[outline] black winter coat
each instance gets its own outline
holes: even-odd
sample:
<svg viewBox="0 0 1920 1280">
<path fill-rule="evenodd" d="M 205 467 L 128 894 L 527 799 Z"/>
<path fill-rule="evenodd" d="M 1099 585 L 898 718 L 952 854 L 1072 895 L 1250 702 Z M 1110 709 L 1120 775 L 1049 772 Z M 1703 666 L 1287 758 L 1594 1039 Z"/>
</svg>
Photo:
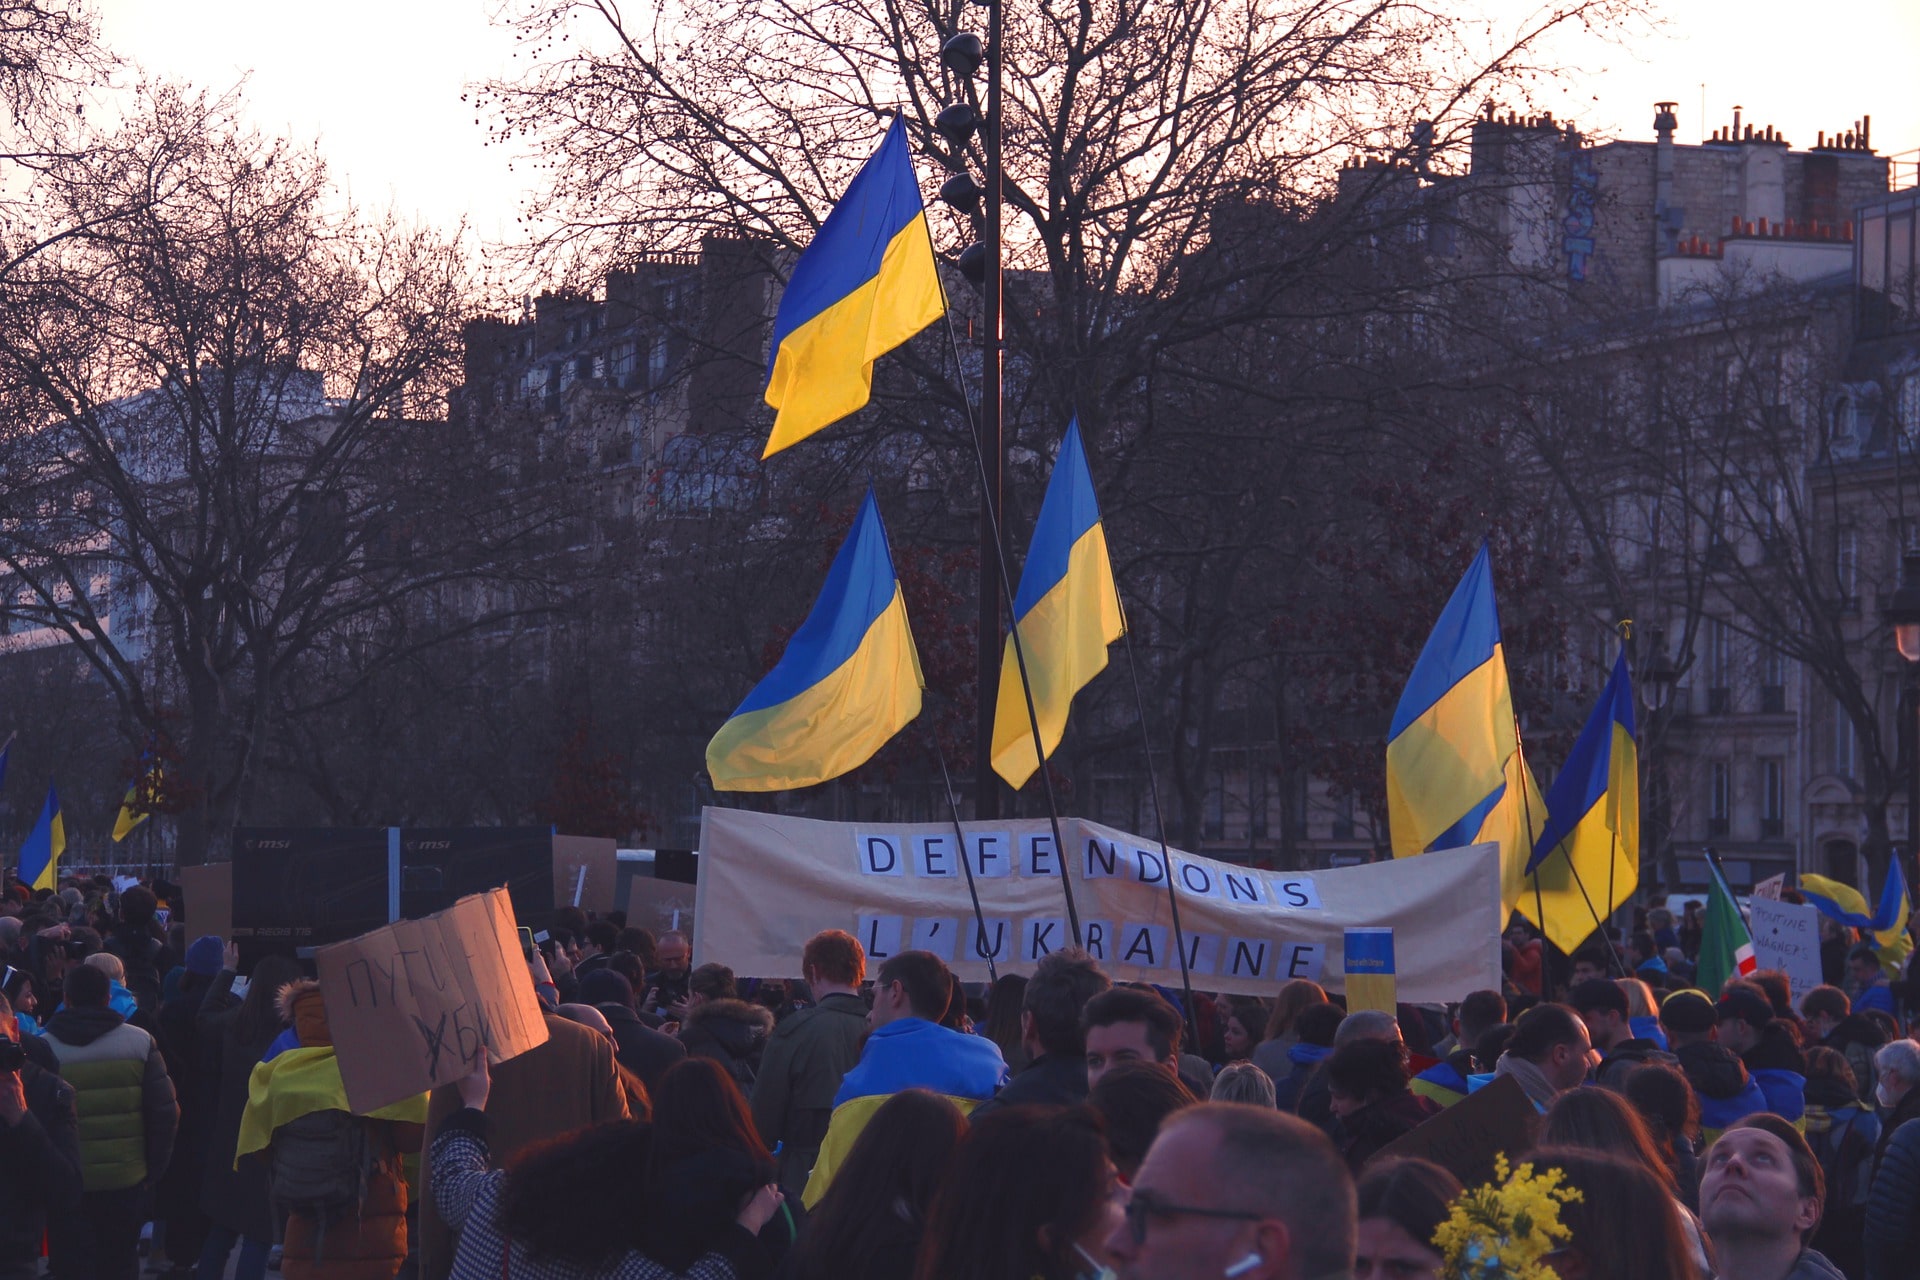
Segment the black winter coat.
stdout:
<svg viewBox="0 0 1920 1280">
<path fill-rule="evenodd" d="M 272 1040 L 259 1044 L 241 1043 L 233 1031 L 239 1002 L 230 991 L 235 974 L 223 970 L 207 994 L 197 1019 L 197 1031 L 203 1042 L 217 1053 L 218 1070 L 212 1083 L 214 1106 L 201 1185 L 201 1208 L 212 1221 L 257 1241 L 274 1240 L 274 1221 L 268 1202 L 264 1172 L 258 1167 L 237 1172 L 232 1167 L 252 1072 Z"/>
<path fill-rule="evenodd" d="M 21 1074 L 28 1112 L 17 1126 L 0 1126 L 0 1215 L 0 1280 L 36 1276 L 41 1243 L 51 1216 L 64 1217 L 78 1214 L 82 1174 L 74 1090 L 62 1078 L 28 1061 Z"/>
<path fill-rule="evenodd" d="M 750 1094 L 773 1021 L 771 1011 L 761 1006 L 734 999 L 707 1000 L 690 1011 L 679 1037 L 689 1056 L 706 1057 L 720 1062 L 745 1092 Z"/>
</svg>

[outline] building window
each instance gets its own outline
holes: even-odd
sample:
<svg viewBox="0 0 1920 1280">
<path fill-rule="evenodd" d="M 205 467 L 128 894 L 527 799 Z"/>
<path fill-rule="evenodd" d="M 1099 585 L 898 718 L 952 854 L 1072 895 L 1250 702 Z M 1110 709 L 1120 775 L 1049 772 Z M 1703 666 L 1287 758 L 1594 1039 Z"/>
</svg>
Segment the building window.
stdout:
<svg viewBox="0 0 1920 1280">
<path fill-rule="evenodd" d="M 1836 580 L 1841 608 L 1847 610 L 1857 610 L 1859 606 L 1858 595 L 1858 534 L 1856 529 L 1846 528 L 1839 531 L 1836 547 Z"/>
<path fill-rule="evenodd" d="M 1836 699 L 1833 705 L 1834 722 L 1832 772 L 1844 778 L 1853 778 L 1856 770 L 1856 739 L 1854 726 L 1844 704 Z"/>
<path fill-rule="evenodd" d="M 1708 690 L 1708 713 L 1721 714 L 1732 710 L 1731 689 L 1731 645 L 1730 628 L 1722 619 L 1710 619 L 1707 624 Z"/>
<path fill-rule="evenodd" d="M 1225 779 L 1223 773 L 1216 771 L 1211 775 L 1205 800 L 1202 837 L 1215 842 L 1224 838 L 1225 824 Z"/>
<path fill-rule="evenodd" d="M 609 375 L 617 385 L 626 386 L 633 375 L 635 364 L 635 344 L 631 342 L 620 342 L 611 348 L 609 359 Z"/>
<path fill-rule="evenodd" d="M 647 384 L 649 388 L 657 388 L 665 382 L 668 369 L 668 340 L 663 334 L 653 339 L 649 350 Z"/>
<path fill-rule="evenodd" d="M 1763 713 L 1780 714 L 1786 711 L 1786 691 L 1788 663 L 1785 655 L 1776 644 L 1770 643 L 1763 648 L 1761 695 L 1761 709 Z"/>
<path fill-rule="evenodd" d="M 1764 759 L 1760 765 L 1761 814 L 1761 834 L 1763 838 L 1779 838 L 1784 832 L 1784 762 L 1779 759 Z"/>
<path fill-rule="evenodd" d="M 1730 829 L 1731 791 L 1731 771 L 1727 762 L 1716 761 L 1711 763 L 1708 830 L 1709 837 L 1719 837 L 1727 835 Z"/>
</svg>

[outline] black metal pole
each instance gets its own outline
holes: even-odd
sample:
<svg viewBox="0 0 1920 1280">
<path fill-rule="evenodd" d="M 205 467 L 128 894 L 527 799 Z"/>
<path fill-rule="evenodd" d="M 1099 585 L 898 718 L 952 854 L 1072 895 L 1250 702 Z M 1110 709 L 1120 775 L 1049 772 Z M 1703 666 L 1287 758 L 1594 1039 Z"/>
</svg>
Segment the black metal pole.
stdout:
<svg viewBox="0 0 1920 1280">
<path fill-rule="evenodd" d="M 983 468 L 979 531 L 979 574 L 975 817 L 988 821 L 1001 816 L 1002 787 L 991 761 L 1001 646 L 1003 584 L 997 581 L 1005 551 L 999 532 L 1003 507 L 1005 447 L 1003 377 L 1004 317 L 1003 278 L 1003 177 L 1001 167 L 1002 107 L 1002 0 L 988 0 L 987 97 L 983 136 L 985 159 L 985 221 L 983 245 L 986 251 L 982 345 L 982 414 L 977 440 Z"/>
<path fill-rule="evenodd" d="M 976 954 L 985 960 L 989 969 L 990 981 L 997 984 L 997 968 L 992 953 L 988 950 L 983 911 L 978 894 L 976 881 L 967 848 L 964 829 L 943 749 L 940 743 L 937 729 L 929 729 L 929 736 L 934 744 L 942 775 L 944 793 L 946 797 L 953 827 L 959 842 L 959 858 L 962 864 L 976 921 Z"/>
<path fill-rule="evenodd" d="M 1908 765 L 1907 784 L 1907 816 L 1905 849 L 1895 856 L 1902 859 L 1903 870 L 1920 850 L 1920 663 L 1909 662 L 1906 666 L 1906 678 L 1904 688 L 1904 712 L 1902 718 L 1902 745 Z"/>
</svg>

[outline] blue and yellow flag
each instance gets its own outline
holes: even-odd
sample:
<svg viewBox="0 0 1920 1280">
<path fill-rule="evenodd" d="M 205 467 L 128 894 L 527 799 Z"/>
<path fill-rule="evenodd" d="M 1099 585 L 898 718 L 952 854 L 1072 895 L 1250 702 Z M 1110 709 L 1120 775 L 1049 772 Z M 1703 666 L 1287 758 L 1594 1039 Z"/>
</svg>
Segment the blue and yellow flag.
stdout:
<svg viewBox="0 0 1920 1280">
<path fill-rule="evenodd" d="M 141 824 L 147 821 L 150 815 L 145 809 L 136 810 L 135 806 L 139 803 L 141 787 L 146 787 L 150 798 L 158 790 L 161 773 L 159 762 L 154 762 L 148 766 L 143 777 L 130 785 L 125 795 L 113 829 L 112 840 L 116 843 L 122 842 Z"/>
<path fill-rule="evenodd" d="M 1913 941 L 1908 931 L 1910 915 L 1909 897 L 1900 858 L 1890 860 L 1888 873 L 1876 910 L 1867 915 L 1865 897 L 1850 885 L 1815 874 L 1804 873 L 1799 876 L 1799 888 L 1803 896 L 1823 914 L 1851 928 L 1867 930 L 1874 935 L 1876 951 L 1889 971 L 1898 969 L 1913 949 Z"/>
<path fill-rule="evenodd" d="M 43 811 L 21 849 L 17 874 L 20 881 L 35 890 L 57 888 L 58 862 L 66 847 L 66 838 L 59 800 L 54 786 L 50 783 Z"/>
<path fill-rule="evenodd" d="M 1074 695 L 1108 664 L 1107 646 L 1124 634 L 1125 624 L 1088 464 L 1076 422 L 1070 423 L 1045 494 L 1015 599 L 1013 624 L 1018 630 L 1044 751 L 1049 757 L 1061 741 Z M 1004 645 L 992 742 L 992 766 L 1009 785 L 1019 789 L 1039 768 L 1012 634 Z"/>
<path fill-rule="evenodd" d="M 870 490 L 848 535 L 836 555 L 817 601 L 774 668 L 749 694 L 708 745 L 706 760 L 715 789 L 723 791 L 775 791 L 815 785 L 859 767 L 919 713 L 924 681 L 875 497 Z"/>
<path fill-rule="evenodd" d="M 945 304 L 902 118 L 896 115 L 876 153 L 864 165 L 795 264 L 778 308 L 771 341 L 766 402 L 778 412 L 763 456 L 769 456 L 817 432 L 864 406 L 870 398 L 874 360 L 900 345 L 945 313 Z"/>
<path fill-rule="evenodd" d="M 1392 849 L 1397 858 L 1484 842 L 1498 842 L 1502 850 L 1502 899 L 1509 913 L 1521 899 L 1523 870 L 1546 818 L 1546 807 L 1519 743 L 1496 606 L 1488 551 L 1484 543 L 1443 611 L 1419 657 L 1393 717 L 1388 741 L 1386 779 Z"/>
<path fill-rule="evenodd" d="M 1591 715 L 1574 744 L 1547 797 L 1548 820 L 1527 869 L 1539 875 L 1539 898 L 1522 897 L 1522 911 L 1534 906 L 1544 919 L 1537 921 L 1549 941 L 1570 955 L 1603 921 L 1628 900 L 1637 887 L 1639 870 L 1639 802 L 1632 684 L 1623 649 Z"/>
</svg>

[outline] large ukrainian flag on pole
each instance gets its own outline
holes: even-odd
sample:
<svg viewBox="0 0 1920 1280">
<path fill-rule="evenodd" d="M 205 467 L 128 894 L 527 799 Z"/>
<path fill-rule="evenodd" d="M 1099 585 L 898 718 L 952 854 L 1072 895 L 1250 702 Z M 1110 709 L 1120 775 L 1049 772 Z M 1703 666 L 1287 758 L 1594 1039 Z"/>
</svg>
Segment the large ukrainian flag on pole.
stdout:
<svg viewBox="0 0 1920 1280">
<path fill-rule="evenodd" d="M 1549 941 L 1569 955 L 1636 891 L 1639 871 L 1639 804 L 1633 692 L 1623 649 L 1594 709 L 1547 796 L 1548 821 L 1527 869 L 1539 876 L 1538 923 Z M 1534 900 L 1522 897 L 1523 911 Z"/>
<path fill-rule="evenodd" d="M 1013 610 L 1044 750 L 1049 756 L 1061 741 L 1074 695 L 1108 664 L 1107 646 L 1124 634 L 1125 625 L 1089 468 L 1076 420 L 1070 422 L 1042 503 Z M 1039 769 L 1012 633 L 1005 642 L 994 724 L 991 761 L 996 772 L 1017 790 Z"/>
<path fill-rule="evenodd" d="M 870 399 L 873 362 L 943 315 L 945 304 L 902 118 L 896 115 L 876 153 L 864 164 L 795 265 L 778 308 L 772 336 L 766 402 L 779 411 L 763 456 L 770 456 L 863 407 Z"/>
<path fill-rule="evenodd" d="M 748 695 L 708 745 L 706 760 L 715 788 L 722 791 L 777 791 L 819 784 L 858 767 L 919 714 L 924 681 L 875 497 L 870 490 L 850 531 L 834 559 L 818 599 L 774 668 Z"/>
<path fill-rule="evenodd" d="M 1520 899 L 1524 869 L 1547 812 L 1519 743 L 1496 606 L 1488 551 L 1484 543 L 1443 611 L 1417 661 L 1393 717 L 1388 740 L 1386 782 L 1392 845 L 1396 858 L 1489 841 L 1502 845 L 1502 901 L 1510 913 Z"/>
<path fill-rule="evenodd" d="M 32 889 L 57 889 L 58 861 L 67 846 L 60 804 L 55 787 L 50 783 L 42 813 L 21 849 L 17 871 L 18 879 Z"/>
</svg>

